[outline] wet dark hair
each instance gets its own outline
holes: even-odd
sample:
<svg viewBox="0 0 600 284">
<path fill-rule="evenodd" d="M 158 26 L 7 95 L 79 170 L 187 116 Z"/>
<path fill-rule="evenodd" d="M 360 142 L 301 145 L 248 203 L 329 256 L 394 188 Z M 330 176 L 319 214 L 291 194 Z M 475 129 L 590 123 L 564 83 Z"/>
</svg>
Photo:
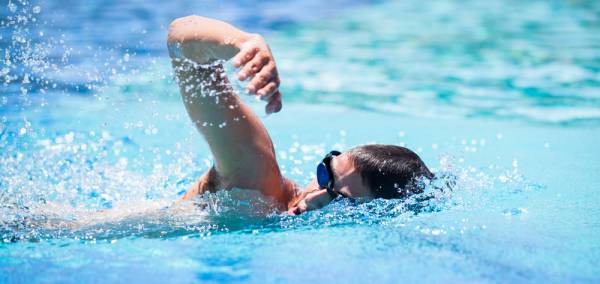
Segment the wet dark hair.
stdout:
<svg viewBox="0 0 600 284">
<path fill-rule="evenodd" d="M 361 175 L 363 181 L 370 189 L 375 198 L 383 198 L 387 199 L 408 197 L 411 194 L 423 192 L 423 185 L 419 183 L 419 179 L 423 178 L 430 179 L 434 176 L 417 154 L 406 148 L 393 145 L 372 144 L 366 145 L 358 146 L 349 150 L 350 158 Z"/>
</svg>

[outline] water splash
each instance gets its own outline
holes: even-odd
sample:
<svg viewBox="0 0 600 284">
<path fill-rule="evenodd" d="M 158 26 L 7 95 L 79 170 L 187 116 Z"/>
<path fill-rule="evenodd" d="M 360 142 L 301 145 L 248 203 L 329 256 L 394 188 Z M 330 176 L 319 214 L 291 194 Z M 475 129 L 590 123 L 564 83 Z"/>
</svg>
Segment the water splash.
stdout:
<svg viewBox="0 0 600 284">
<path fill-rule="evenodd" d="M 168 163 L 153 163 L 136 155 L 143 147 L 128 142 L 127 138 L 116 138 L 107 133 L 100 135 L 70 132 L 51 140 L 40 140 L 27 151 L 12 153 L 5 152 L 1 155 L 0 184 L 0 233 L 4 242 L 23 240 L 35 241 L 65 238 L 88 241 L 105 240 L 136 236 L 164 238 L 186 236 L 194 237 L 235 231 L 248 232 L 341 226 L 359 224 L 381 224 L 404 226 L 416 216 L 451 210 L 475 210 L 493 204 L 498 198 L 533 188 L 514 170 L 487 172 L 453 166 L 451 160 L 444 155 L 440 160 L 440 169 L 437 174 L 438 178 L 427 184 L 425 192 L 403 200 L 377 200 L 370 202 L 359 202 L 341 199 L 320 210 L 305 213 L 300 216 L 290 216 L 276 211 L 271 201 L 256 192 L 243 190 L 223 191 L 198 197 L 192 202 L 175 202 L 193 181 L 192 176 L 196 176 L 211 163 L 198 164 L 183 152 L 173 152 L 174 158 Z M 285 152 L 293 153 L 301 149 L 308 156 L 324 151 L 322 146 L 293 142 Z M 139 170 L 147 163 L 155 165 L 150 171 Z M 313 176 L 301 174 L 302 180 L 309 180 Z M 289 167 L 293 159 L 281 161 Z"/>
<path fill-rule="evenodd" d="M 3 39 L 10 39 L 10 43 L 4 43 L 4 67 L 0 70 L 8 93 L 2 93 L 2 104 L 11 107 L 1 110 L 0 133 L 1 158 L 0 187 L 2 237 L 4 241 L 49 239 L 65 237 L 86 240 L 107 239 L 131 236 L 162 237 L 232 231 L 283 230 L 294 228 L 380 223 L 403 225 L 415 217 L 446 210 L 464 210 L 492 204 L 490 196 L 512 194 L 530 186 L 513 170 L 508 170 L 495 177 L 496 171 L 487 172 L 449 165 L 447 156 L 441 159 L 440 179 L 429 186 L 426 193 L 403 200 L 378 200 L 367 203 L 356 203 L 341 199 L 324 209 L 294 217 L 274 213 L 261 197 L 225 192 L 204 196 L 195 201 L 197 206 L 172 205 L 173 201 L 181 195 L 196 176 L 210 165 L 210 156 L 195 161 L 183 149 L 162 145 L 140 145 L 132 133 L 138 131 L 147 137 L 164 135 L 165 130 L 123 106 L 136 101 L 138 107 L 151 106 L 153 118 L 161 116 L 156 110 L 177 95 L 168 79 L 173 75 L 162 64 L 153 70 L 141 72 L 130 66 L 138 54 L 128 50 L 105 50 L 101 47 L 90 51 L 93 59 L 89 66 L 103 66 L 81 75 L 69 59 L 75 54 L 64 34 L 48 36 L 41 27 L 48 22 L 40 22 L 39 17 L 47 10 L 23 0 L 9 2 L 7 16 L 0 25 L 3 29 Z M 63 89 L 63 94 L 92 93 L 95 106 L 114 111 L 109 121 L 85 131 L 78 130 L 53 132 L 43 127 L 43 120 L 33 121 L 36 117 L 26 113 L 49 103 L 36 95 Z M 303 143 L 296 138 L 288 147 L 278 147 L 278 158 L 282 163 L 282 172 L 303 184 L 315 177 L 305 166 L 313 162 L 329 148 L 346 149 L 345 130 L 340 135 L 331 145 Z M 394 87 L 377 87 L 381 82 L 367 78 L 363 87 L 347 84 L 352 90 L 345 90 L 336 80 L 325 80 L 318 90 L 346 92 L 343 103 L 370 101 L 352 97 L 356 92 L 377 94 L 378 90 L 403 89 Z M 312 90 L 312 84 L 323 80 L 304 81 L 302 74 L 299 94 Z M 304 74 L 313 74 L 302 64 L 294 64 L 294 71 Z M 320 60 L 315 66 L 323 67 L 324 57 L 314 55 L 306 60 Z M 164 114 L 165 118 L 178 122 L 186 117 L 173 119 L 174 115 Z M 118 123 L 129 136 L 115 130 Z M 361 55 L 359 45 L 350 52 Z M 502 208 L 502 212 L 517 212 L 510 208 Z M 346 71 L 355 69 L 333 65 Z M 94 114 L 86 108 L 84 116 Z M 239 90 L 244 86 L 233 80 Z M 282 69 L 290 68 L 283 60 Z M 163 152 L 169 159 L 160 159 Z M 316 49 L 317 54 L 327 50 Z M 20 96 L 12 95 L 16 89 Z M 355 61 L 339 60 L 347 63 Z"/>
</svg>

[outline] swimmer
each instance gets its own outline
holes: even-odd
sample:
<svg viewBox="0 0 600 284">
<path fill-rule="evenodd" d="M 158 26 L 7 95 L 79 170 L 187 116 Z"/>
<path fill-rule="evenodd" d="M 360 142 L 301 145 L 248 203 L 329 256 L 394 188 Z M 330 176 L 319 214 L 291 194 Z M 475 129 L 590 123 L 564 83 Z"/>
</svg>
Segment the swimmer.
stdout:
<svg viewBox="0 0 600 284">
<path fill-rule="evenodd" d="M 423 191 L 422 183 L 417 182 L 423 178 L 430 179 L 434 176 L 416 153 L 401 146 L 375 144 L 358 146 L 342 153 L 334 150 L 328 153 L 316 167 L 317 178 L 302 189 L 292 181 L 282 176 L 277 161 L 272 141 L 267 130 L 255 113 L 235 93 L 220 62 L 232 59 L 234 66 L 241 69 L 237 74 L 240 80 L 249 80 L 246 91 L 266 101 L 266 113 L 279 112 L 282 108 L 282 96 L 278 89 L 280 81 L 274 56 L 264 38 L 260 34 L 247 33 L 223 21 L 197 16 L 187 16 L 173 21 L 168 32 L 168 42 L 169 52 L 185 107 L 196 127 L 206 140 L 216 162 L 184 195 L 182 199 L 190 199 L 197 195 L 222 189 L 238 188 L 256 190 L 274 199 L 279 207 L 294 215 L 323 207 L 339 196 L 346 198 L 360 198 L 366 200 L 381 198 L 403 198 Z"/>
</svg>

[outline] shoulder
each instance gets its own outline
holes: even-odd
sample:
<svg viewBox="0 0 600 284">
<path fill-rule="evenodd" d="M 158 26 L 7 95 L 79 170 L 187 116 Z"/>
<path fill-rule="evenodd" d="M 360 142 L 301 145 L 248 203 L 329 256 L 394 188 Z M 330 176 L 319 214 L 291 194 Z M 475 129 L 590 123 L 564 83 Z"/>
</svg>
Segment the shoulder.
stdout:
<svg viewBox="0 0 600 284">
<path fill-rule="evenodd" d="M 188 190 L 181 199 L 187 200 L 206 192 L 215 192 L 219 189 L 220 185 L 219 178 L 217 172 L 213 166 L 208 171 L 203 174 Z"/>
</svg>

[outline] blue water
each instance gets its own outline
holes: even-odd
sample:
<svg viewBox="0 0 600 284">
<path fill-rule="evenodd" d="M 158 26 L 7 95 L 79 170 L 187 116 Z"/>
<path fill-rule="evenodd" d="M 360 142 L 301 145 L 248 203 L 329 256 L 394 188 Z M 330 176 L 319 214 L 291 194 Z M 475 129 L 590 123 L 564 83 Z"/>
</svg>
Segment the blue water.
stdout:
<svg viewBox="0 0 600 284">
<path fill-rule="evenodd" d="M 10 1 L 0 4 L 0 283 L 172 282 L 319 283 L 478 282 L 600 282 L 600 213 L 599 205 L 600 163 L 600 7 L 596 1 L 316 1 L 222 1 L 147 3 L 123 2 Z M 278 61 L 285 107 L 279 114 L 261 118 L 270 130 L 284 174 L 301 184 L 311 180 L 317 159 L 326 151 L 375 142 L 403 145 L 415 150 L 434 171 L 445 178 L 426 190 L 435 199 L 381 200 L 359 204 L 341 200 L 322 209 L 293 217 L 274 211 L 261 195 L 241 190 L 205 195 L 194 205 L 173 203 L 211 164 L 211 154 L 187 117 L 173 81 L 164 41 L 168 23 L 174 18 L 192 13 L 221 18 L 248 30 L 264 33 Z M 451 190 L 440 190 L 446 182 L 455 183 Z"/>
</svg>

